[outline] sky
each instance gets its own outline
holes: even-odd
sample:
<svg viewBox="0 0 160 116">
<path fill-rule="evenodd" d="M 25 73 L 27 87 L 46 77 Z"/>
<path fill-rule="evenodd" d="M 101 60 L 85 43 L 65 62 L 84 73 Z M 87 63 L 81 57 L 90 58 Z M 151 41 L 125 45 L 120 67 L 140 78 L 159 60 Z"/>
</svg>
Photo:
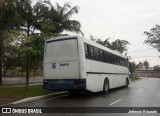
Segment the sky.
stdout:
<svg viewBox="0 0 160 116">
<path fill-rule="evenodd" d="M 146 60 L 149 62 L 150 66 L 160 65 L 160 57 L 159 59 L 160 54 L 156 49 L 152 49 L 152 47 L 148 45 L 144 44 L 144 40 L 148 38 L 144 35 L 144 31 L 148 31 L 157 24 L 160 24 L 160 0 L 50 0 L 53 4 L 57 3 L 61 5 L 62 5 L 69 2 L 73 6 L 79 6 L 79 12 L 78 14 L 74 14 L 72 18 L 73 19 L 80 21 L 81 25 L 82 25 L 81 29 L 84 34 L 86 38 L 90 39 L 90 35 L 92 35 L 96 38 L 100 38 L 104 40 L 109 37 L 111 42 L 117 39 L 121 39 L 126 40 L 131 44 L 128 46 L 128 50 L 127 55 L 131 57 L 131 61 L 135 61 L 136 63 L 143 62 Z"/>
</svg>

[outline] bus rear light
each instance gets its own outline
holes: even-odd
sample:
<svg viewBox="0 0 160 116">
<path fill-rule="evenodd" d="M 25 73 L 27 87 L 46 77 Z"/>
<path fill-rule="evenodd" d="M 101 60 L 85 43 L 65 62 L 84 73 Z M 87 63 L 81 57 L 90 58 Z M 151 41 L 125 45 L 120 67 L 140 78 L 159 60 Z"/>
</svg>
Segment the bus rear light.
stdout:
<svg viewBox="0 0 160 116">
<path fill-rule="evenodd" d="M 47 84 L 49 82 L 46 80 L 44 80 L 44 83 Z"/>
</svg>

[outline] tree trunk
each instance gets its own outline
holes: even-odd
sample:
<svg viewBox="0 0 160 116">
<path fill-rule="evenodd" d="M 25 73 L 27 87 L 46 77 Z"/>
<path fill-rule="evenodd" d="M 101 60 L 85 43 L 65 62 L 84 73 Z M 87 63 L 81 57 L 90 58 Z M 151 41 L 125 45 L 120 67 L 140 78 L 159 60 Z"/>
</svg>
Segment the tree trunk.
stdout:
<svg viewBox="0 0 160 116">
<path fill-rule="evenodd" d="M 29 63 L 30 65 L 29 54 L 27 51 L 26 58 L 26 91 L 28 91 L 29 78 L 30 74 L 30 67 Z"/>
<path fill-rule="evenodd" d="M 21 76 L 23 76 L 24 69 L 21 67 Z"/>
<path fill-rule="evenodd" d="M 29 80 L 30 72 L 30 60 L 29 51 L 27 51 L 26 56 L 26 91 L 28 91 Z M 29 36 L 30 26 L 28 20 L 27 23 L 27 39 Z"/>
<path fill-rule="evenodd" d="M 6 76 L 6 71 L 9 69 L 6 67 L 3 72 L 3 77 Z"/>
<path fill-rule="evenodd" d="M 3 41 L 1 37 L 0 40 L 0 85 L 2 85 L 2 79 L 3 75 L 2 77 L 3 71 L 2 72 L 3 69 L 2 65 L 3 61 Z"/>
<path fill-rule="evenodd" d="M 36 76 L 36 69 L 34 69 L 34 76 Z"/>
</svg>

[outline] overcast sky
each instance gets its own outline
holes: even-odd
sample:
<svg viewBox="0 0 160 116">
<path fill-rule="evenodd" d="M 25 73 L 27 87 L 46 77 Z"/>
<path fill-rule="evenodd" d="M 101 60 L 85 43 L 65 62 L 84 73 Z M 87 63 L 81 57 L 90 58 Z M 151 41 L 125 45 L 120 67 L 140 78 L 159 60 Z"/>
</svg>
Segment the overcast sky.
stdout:
<svg viewBox="0 0 160 116">
<path fill-rule="evenodd" d="M 150 62 L 150 66 L 159 65 L 160 63 L 160 58 L 157 56 L 160 56 L 159 52 L 155 49 L 151 49 L 152 47 L 149 46 L 144 44 L 144 40 L 147 38 L 143 35 L 144 31 L 148 31 L 157 24 L 160 24 L 160 0 L 50 0 L 53 4 L 58 3 L 62 5 L 67 2 L 71 3 L 72 6 L 76 6 L 75 5 L 79 6 L 79 13 L 74 15 L 72 18 L 77 20 L 81 22 L 82 27 L 81 29 L 85 35 L 85 37 L 89 39 L 89 36 L 92 35 L 95 37 L 103 39 L 103 40 L 109 37 L 111 38 L 110 42 L 111 41 L 118 39 L 123 39 L 129 41 L 130 43 L 128 51 L 128 56 L 131 56 L 132 60 L 130 61 L 134 61 L 137 63 L 142 62 L 146 60 Z M 145 50 L 146 49 L 150 49 L 148 50 L 139 52 L 134 52 L 132 51 L 136 51 Z"/>
</svg>

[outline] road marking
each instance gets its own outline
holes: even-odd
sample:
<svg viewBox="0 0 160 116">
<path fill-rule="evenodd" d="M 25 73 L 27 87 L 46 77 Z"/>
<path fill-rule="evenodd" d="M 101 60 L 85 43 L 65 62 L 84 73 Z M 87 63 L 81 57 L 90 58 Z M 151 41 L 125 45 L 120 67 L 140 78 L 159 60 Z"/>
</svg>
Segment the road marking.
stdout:
<svg viewBox="0 0 160 116">
<path fill-rule="evenodd" d="M 123 99 L 119 99 L 109 104 L 110 105 L 112 105 L 122 100 Z"/>
</svg>

